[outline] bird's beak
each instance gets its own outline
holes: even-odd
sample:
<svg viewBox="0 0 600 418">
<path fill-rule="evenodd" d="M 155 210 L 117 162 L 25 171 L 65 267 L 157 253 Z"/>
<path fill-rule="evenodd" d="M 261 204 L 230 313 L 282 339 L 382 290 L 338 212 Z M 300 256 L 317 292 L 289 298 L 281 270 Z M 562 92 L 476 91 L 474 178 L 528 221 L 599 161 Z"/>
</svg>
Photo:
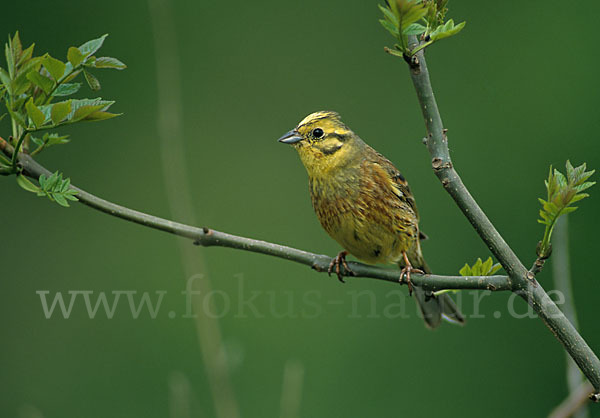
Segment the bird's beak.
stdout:
<svg viewBox="0 0 600 418">
<path fill-rule="evenodd" d="M 290 144 L 294 144 L 302 140 L 302 138 L 299 133 L 295 130 L 291 130 L 278 139 L 278 141 L 283 143 Z"/>
</svg>

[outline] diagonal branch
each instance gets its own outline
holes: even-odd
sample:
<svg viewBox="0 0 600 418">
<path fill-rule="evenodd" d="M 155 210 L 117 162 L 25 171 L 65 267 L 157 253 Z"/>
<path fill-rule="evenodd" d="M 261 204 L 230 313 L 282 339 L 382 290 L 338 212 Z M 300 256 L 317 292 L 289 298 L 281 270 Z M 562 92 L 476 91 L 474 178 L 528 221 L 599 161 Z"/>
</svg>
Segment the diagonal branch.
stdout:
<svg viewBox="0 0 600 418">
<path fill-rule="evenodd" d="M 454 168 L 449 154 L 447 132 L 444 128 L 433 92 L 423 50 L 420 50 L 409 62 L 410 75 L 415 88 L 424 118 L 427 131 L 427 146 L 432 158 L 431 163 L 434 171 L 446 191 L 450 194 L 469 221 L 508 274 L 514 291 L 529 303 L 550 330 L 561 343 L 594 387 L 596 392 L 600 392 L 600 360 L 540 285 L 536 282 L 533 274 L 528 271 L 499 233 L 468 191 Z M 409 36 L 409 47 L 413 50 L 420 45 L 415 36 Z M 591 398 L 597 401 L 597 394 Z"/>
<path fill-rule="evenodd" d="M 95 209 L 113 216 L 151 228 L 166 232 L 193 240 L 196 245 L 225 247 L 264 254 L 307 265 L 319 272 L 326 272 L 332 260 L 329 256 L 312 253 L 286 246 L 249 238 L 242 237 L 218 231 L 204 227 L 200 228 L 172 221 L 127 208 L 100 198 L 71 185 L 72 189 L 78 192 L 77 196 L 80 202 Z M 447 289 L 467 289 L 500 291 L 511 290 L 511 284 L 507 276 L 456 276 L 424 275 L 412 274 L 411 279 L 414 285 L 420 286 L 427 290 L 435 291 Z M 370 278 L 398 283 L 401 271 L 394 269 L 387 269 L 355 262 L 348 262 L 349 266 L 356 277 Z M 49 176 L 51 172 L 39 164 L 29 155 L 20 152 L 18 160 L 25 174 L 34 179 L 38 179 L 41 174 Z M 0 150 L 8 156 L 12 156 L 13 147 L 0 137 Z M 345 277 L 350 275 L 344 271 Z"/>
</svg>

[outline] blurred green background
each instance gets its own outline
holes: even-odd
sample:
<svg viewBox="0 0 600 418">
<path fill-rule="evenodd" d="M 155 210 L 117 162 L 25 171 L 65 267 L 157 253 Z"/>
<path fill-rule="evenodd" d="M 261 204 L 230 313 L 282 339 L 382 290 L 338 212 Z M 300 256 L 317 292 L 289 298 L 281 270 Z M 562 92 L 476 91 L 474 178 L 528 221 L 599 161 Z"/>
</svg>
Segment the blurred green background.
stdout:
<svg viewBox="0 0 600 418">
<path fill-rule="evenodd" d="M 115 219 L 77 204 L 68 210 L 20 189 L 11 177 L 0 180 L 2 227 L 0 390 L 0 415 L 23 417 L 216 417 L 212 392 L 236 404 L 242 418 L 279 416 L 282 403 L 300 402 L 298 417 L 430 416 L 492 417 L 545 415 L 567 395 L 563 349 L 539 320 L 511 318 L 509 294 L 499 293 L 480 300 L 479 315 L 462 328 L 446 324 L 434 332 L 427 331 L 407 300 L 407 320 L 382 315 L 399 287 L 367 279 L 348 280 L 346 285 L 306 267 L 270 257 L 220 248 L 192 248 L 192 254 L 203 258 L 205 267 L 195 272 L 211 281 L 223 346 L 211 361 L 226 366 L 233 396 L 220 386 L 211 389 L 194 319 L 182 318 L 187 304 L 182 293 L 191 274 L 183 267 L 178 238 Z M 376 1 L 308 0 L 301 2 L 243 2 L 173 1 L 154 19 L 173 24 L 180 75 L 169 81 L 182 88 L 183 151 L 192 202 L 198 225 L 332 255 L 340 249 L 321 228 L 310 206 L 306 174 L 294 150 L 275 141 L 312 110 L 333 109 L 366 141 L 398 165 L 410 182 L 420 208 L 423 229 L 430 237 L 423 250 L 435 272 L 449 274 L 489 252 L 431 172 L 428 153 L 421 143 L 425 129 L 405 64 L 382 51 L 394 42 L 380 26 Z M 563 169 L 565 160 L 600 168 L 597 31 L 600 3 L 589 0 L 568 4 L 557 1 L 454 2 L 450 2 L 452 18 L 468 21 L 462 34 L 431 47 L 427 55 L 434 88 L 449 135 L 452 157 L 467 187 L 527 266 L 544 229 L 535 222 L 549 164 Z M 71 144 L 47 150 L 39 160 L 50 169 L 60 169 L 77 185 L 104 198 L 163 217 L 174 218 L 167 193 L 157 130 L 158 100 L 155 36 L 149 4 L 140 0 L 89 2 L 23 0 L 3 4 L 0 23 L 4 36 L 19 30 L 24 44 L 36 43 L 36 51 L 65 59 L 67 48 L 109 32 L 101 54 L 120 58 L 130 67 L 124 71 L 95 71 L 103 85 L 101 97 L 118 100 L 111 110 L 125 113 L 120 118 L 61 131 L 73 135 Z M 597 296 L 600 286 L 590 266 L 600 250 L 599 202 L 597 185 L 569 221 L 573 283 L 581 331 L 591 347 L 600 352 Z M 156 292 L 166 292 L 155 320 L 145 310 L 134 320 L 123 295 L 111 320 L 102 311 L 90 320 L 80 295 L 68 320 L 57 312 L 46 320 L 38 293 L 41 289 L 65 294 L 76 289 L 107 293 L 124 290 L 148 292 L 156 302 Z M 462 294 L 464 311 L 473 316 L 474 294 Z M 546 289 L 553 288 L 550 264 L 539 277 Z M 238 306 L 252 296 L 259 315 Z M 513 310 L 526 313 L 526 303 L 516 299 Z M 10 128 L 4 120 L 0 134 L 7 138 Z M 165 169 L 177 173 L 184 167 L 172 164 Z M 78 97 L 96 97 L 87 87 Z M 184 187 L 169 192 L 177 196 L 187 193 Z M 591 416 L 600 417 L 600 409 L 594 405 Z M 371 297 L 356 298 L 360 291 L 368 291 Z"/>
</svg>

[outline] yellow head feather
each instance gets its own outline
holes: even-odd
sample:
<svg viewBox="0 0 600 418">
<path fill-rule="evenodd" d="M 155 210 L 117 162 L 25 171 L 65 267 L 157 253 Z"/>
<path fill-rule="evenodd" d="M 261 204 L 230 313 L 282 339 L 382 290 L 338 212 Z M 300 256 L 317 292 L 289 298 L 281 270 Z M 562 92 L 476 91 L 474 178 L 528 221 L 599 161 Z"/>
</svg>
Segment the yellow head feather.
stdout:
<svg viewBox="0 0 600 418">
<path fill-rule="evenodd" d="M 366 144 L 343 123 L 339 114 L 332 111 L 320 111 L 311 114 L 304 118 L 290 134 L 296 135 L 297 140 L 293 143 L 308 173 L 311 178 L 332 174 L 331 171 L 345 166 L 360 154 L 360 150 Z"/>
</svg>

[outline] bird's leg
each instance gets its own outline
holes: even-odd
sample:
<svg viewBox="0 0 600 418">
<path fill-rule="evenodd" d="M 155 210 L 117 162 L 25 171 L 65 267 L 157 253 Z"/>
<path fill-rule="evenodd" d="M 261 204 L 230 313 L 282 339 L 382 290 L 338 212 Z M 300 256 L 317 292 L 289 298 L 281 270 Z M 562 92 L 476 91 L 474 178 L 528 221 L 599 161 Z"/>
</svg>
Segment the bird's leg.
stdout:
<svg viewBox="0 0 600 418">
<path fill-rule="evenodd" d="M 347 263 L 345 258 L 349 251 L 340 251 L 337 256 L 333 258 L 328 268 L 328 273 L 330 276 L 333 270 L 335 265 L 335 272 L 340 282 L 345 283 L 343 279 L 343 275 L 340 270 L 340 264 L 342 264 L 345 272 L 349 275 L 354 275 L 354 273 L 349 267 Z"/>
<path fill-rule="evenodd" d="M 419 274 L 424 274 L 423 270 L 413 268 L 407 256 L 406 252 L 402 252 L 403 258 L 406 265 L 402 268 L 399 280 L 402 284 L 402 277 L 405 276 L 409 292 L 409 296 L 413 296 L 412 295 L 413 288 L 410 276 L 412 271 Z"/>
</svg>

